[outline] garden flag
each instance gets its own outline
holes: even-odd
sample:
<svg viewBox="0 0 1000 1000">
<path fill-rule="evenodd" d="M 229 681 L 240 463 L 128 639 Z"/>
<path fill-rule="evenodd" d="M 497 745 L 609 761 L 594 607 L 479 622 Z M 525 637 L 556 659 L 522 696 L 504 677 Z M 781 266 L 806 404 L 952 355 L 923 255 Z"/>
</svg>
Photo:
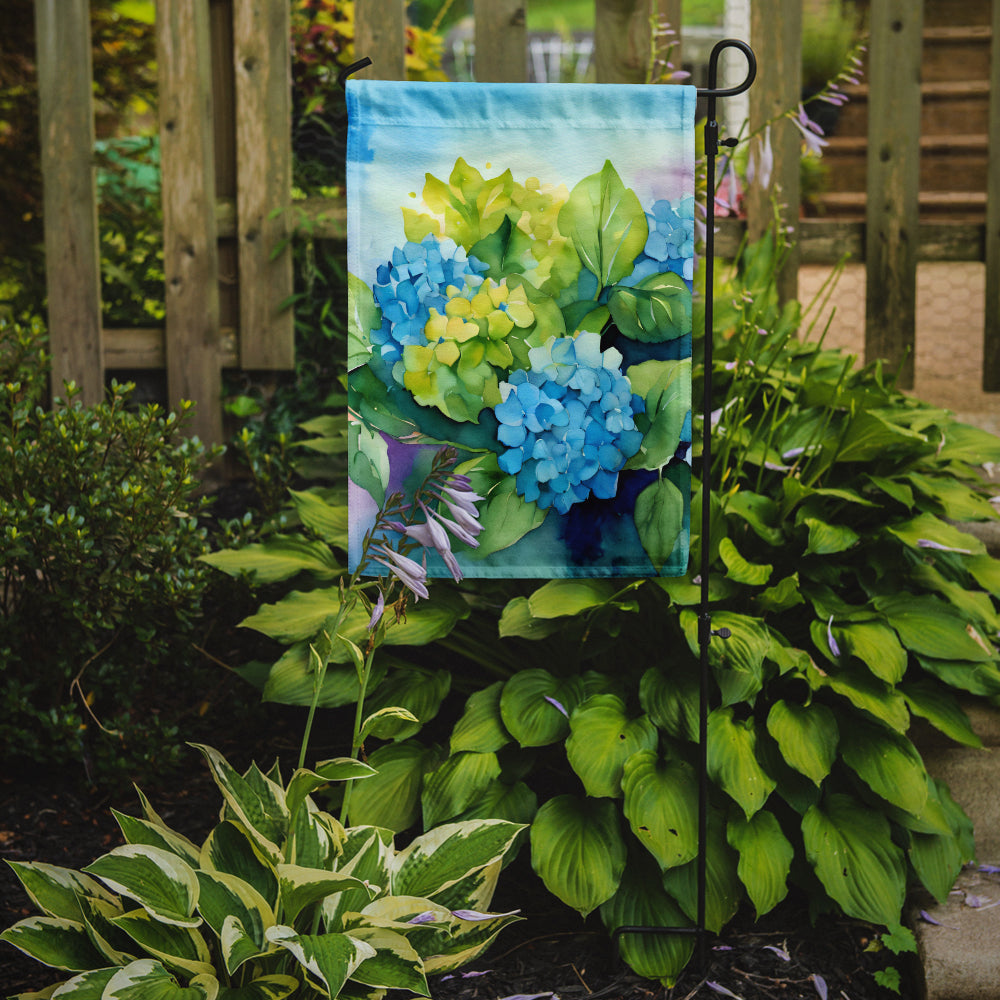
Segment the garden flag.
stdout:
<svg viewBox="0 0 1000 1000">
<path fill-rule="evenodd" d="M 452 545 L 427 546 L 427 574 L 478 577 L 590 577 L 682 575 L 687 569 L 690 503 L 692 277 L 694 221 L 694 88 L 685 86 L 541 84 L 413 83 L 350 80 L 346 85 L 349 119 L 348 164 L 350 562 L 353 570 L 386 497 L 418 489 L 443 445 L 455 448 L 462 488 L 476 495 L 477 531 L 450 535 Z M 460 514 L 440 491 L 430 534 Z"/>
</svg>

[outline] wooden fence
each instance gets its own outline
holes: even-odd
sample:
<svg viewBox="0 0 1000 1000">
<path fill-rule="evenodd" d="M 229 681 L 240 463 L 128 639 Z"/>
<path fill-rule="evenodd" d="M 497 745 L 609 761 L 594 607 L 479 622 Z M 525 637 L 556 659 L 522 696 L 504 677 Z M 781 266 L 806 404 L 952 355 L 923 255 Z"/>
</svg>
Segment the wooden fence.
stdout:
<svg viewBox="0 0 1000 1000">
<path fill-rule="evenodd" d="M 291 254 L 277 249 L 289 239 L 295 217 L 309 218 L 313 236 L 343 238 L 343 202 L 307 202 L 291 212 L 289 0 L 157 0 L 166 287 L 165 329 L 111 330 L 101 328 L 87 0 L 36 0 L 50 325 L 54 386 L 73 378 L 88 402 L 101 398 L 107 369 L 166 369 L 169 401 L 190 398 L 198 403 L 196 431 L 206 441 L 222 441 L 221 369 L 276 371 L 293 366 L 293 316 L 281 306 L 292 290 Z M 993 0 L 987 208 L 986 223 L 921 223 L 918 216 L 920 65 L 923 3 L 916 0 L 871 0 L 866 221 L 799 220 L 797 211 L 783 219 L 797 234 L 795 249 L 781 277 L 782 294 L 794 296 L 799 263 L 834 262 L 847 252 L 867 269 L 866 355 L 897 363 L 910 351 L 903 384 L 912 384 L 917 261 L 986 261 L 983 385 L 989 391 L 1000 391 L 1000 47 L 1000 0 Z M 760 71 L 750 94 L 750 129 L 799 102 L 802 0 L 752 0 L 750 32 Z M 595 65 L 597 82 L 642 82 L 647 75 L 651 16 L 681 24 L 682 0 L 595 0 Z M 526 74 L 525 0 L 475 0 L 477 80 L 518 81 Z M 756 236 L 772 218 L 771 198 L 798 207 L 800 138 L 791 122 L 774 129 L 775 169 L 768 188 L 748 191 L 746 222 L 725 219 L 715 245 L 722 256 L 732 253 L 746 227 Z M 356 50 L 375 62 L 364 74 L 387 79 L 404 78 L 406 0 L 356 0 Z"/>
</svg>

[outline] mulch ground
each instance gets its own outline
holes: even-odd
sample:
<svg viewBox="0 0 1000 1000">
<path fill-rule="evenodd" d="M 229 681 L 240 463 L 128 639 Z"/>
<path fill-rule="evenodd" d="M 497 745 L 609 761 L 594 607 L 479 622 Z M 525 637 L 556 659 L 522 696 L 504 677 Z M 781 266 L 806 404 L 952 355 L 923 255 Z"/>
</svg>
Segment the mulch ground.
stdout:
<svg viewBox="0 0 1000 1000">
<path fill-rule="evenodd" d="M 885 952 L 866 950 L 873 941 L 872 929 L 854 921 L 825 918 L 812 927 L 802 901 L 788 901 L 756 925 L 749 914 L 740 914 L 720 937 L 705 940 L 705 969 L 688 968 L 672 990 L 636 976 L 619 960 L 595 916 L 585 922 L 545 892 L 523 855 L 503 873 L 493 908 L 503 911 L 520 908 L 525 920 L 503 931 L 490 950 L 470 967 L 448 978 L 432 977 L 430 986 L 435 1000 L 499 1000 L 507 997 L 573 1000 L 687 1000 L 733 996 L 748 1000 L 785 1000 L 826 997 L 830 1000 L 888 1000 L 892 995 L 874 983 L 874 972 L 894 964 L 903 974 L 902 997 L 918 995 L 908 967 Z M 139 815 L 136 796 L 124 791 L 111 797 L 89 789 L 69 777 L 8 775 L 0 779 L 0 859 L 36 860 L 78 869 L 123 841 L 109 808 Z M 220 799 L 205 767 L 192 750 L 192 766 L 148 795 L 165 822 L 197 840 L 205 835 L 216 818 Z M 0 943 L 0 996 L 41 988 L 61 978 L 8 945 Z M 0 927 L 8 926 L 34 912 L 8 866 L 0 865 Z M 239 746 L 220 746 L 239 762 Z"/>
</svg>

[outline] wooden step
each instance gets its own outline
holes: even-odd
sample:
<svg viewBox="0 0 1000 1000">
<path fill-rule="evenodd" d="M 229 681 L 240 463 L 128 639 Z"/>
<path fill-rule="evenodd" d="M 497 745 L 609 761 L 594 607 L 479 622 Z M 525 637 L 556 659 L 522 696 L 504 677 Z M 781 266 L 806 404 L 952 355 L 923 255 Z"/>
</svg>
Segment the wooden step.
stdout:
<svg viewBox="0 0 1000 1000">
<path fill-rule="evenodd" d="M 951 25 L 959 21 L 964 25 L 987 25 L 991 23 L 991 0 L 924 0 L 924 13 L 923 18 L 925 28 Z"/>
<path fill-rule="evenodd" d="M 926 83 L 962 80 L 988 80 L 990 75 L 990 51 L 992 32 L 990 25 L 964 26 L 941 26 L 925 28 L 923 35 L 923 51 L 921 65 L 921 78 Z"/>
<path fill-rule="evenodd" d="M 919 193 L 919 211 L 921 219 L 973 222 L 981 223 L 985 217 L 986 201 L 986 192 L 926 192 Z M 849 192 L 829 192 L 815 198 L 825 217 L 864 220 L 866 215 L 867 197 L 863 191 Z"/>
</svg>

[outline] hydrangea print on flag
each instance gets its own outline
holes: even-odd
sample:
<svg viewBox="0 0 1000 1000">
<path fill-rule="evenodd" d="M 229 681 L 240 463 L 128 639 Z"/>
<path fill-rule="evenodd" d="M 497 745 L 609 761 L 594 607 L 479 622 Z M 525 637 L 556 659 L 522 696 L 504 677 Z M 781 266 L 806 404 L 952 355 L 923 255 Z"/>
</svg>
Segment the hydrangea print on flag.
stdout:
<svg viewBox="0 0 1000 1000">
<path fill-rule="evenodd" d="M 456 562 L 467 577 L 576 577 L 680 575 L 687 569 L 690 503 L 692 282 L 694 266 L 694 88 L 655 86 L 401 83 L 351 79 L 348 83 L 349 455 L 350 560 L 353 569 L 387 496 L 414 494 L 443 444 L 460 452 L 456 470 L 478 497 L 478 533 L 467 545 L 459 532 L 448 552 L 429 551 L 428 576 L 454 575 Z M 454 504 L 443 494 L 433 516 L 455 517 Z"/>
</svg>

